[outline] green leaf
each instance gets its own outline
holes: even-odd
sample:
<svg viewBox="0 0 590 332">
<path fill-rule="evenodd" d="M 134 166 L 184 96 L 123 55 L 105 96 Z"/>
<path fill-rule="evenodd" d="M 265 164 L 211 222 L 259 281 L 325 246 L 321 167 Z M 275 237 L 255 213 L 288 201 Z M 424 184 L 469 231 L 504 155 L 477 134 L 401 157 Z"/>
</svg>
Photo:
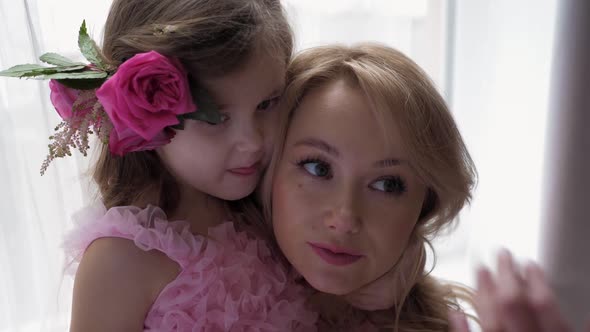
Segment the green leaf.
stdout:
<svg viewBox="0 0 590 332">
<path fill-rule="evenodd" d="M 182 118 L 208 122 L 208 123 L 212 124 L 220 124 L 223 120 L 223 116 L 218 112 L 218 107 L 211 96 L 205 89 L 201 88 L 195 87 L 191 83 L 192 96 L 197 109 L 195 112 L 184 114 Z"/>
<path fill-rule="evenodd" d="M 46 63 L 61 67 L 80 66 L 85 66 L 85 64 L 79 62 L 75 62 L 61 55 L 54 53 L 44 53 L 40 58 L 40 60 Z"/>
<path fill-rule="evenodd" d="M 35 77 L 35 79 L 54 79 L 58 80 L 63 79 L 70 79 L 74 80 L 79 79 L 101 79 L 106 80 L 108 75 L 106 72 L 92 71 L 84 71 L 82 72 L 65 72 L 49 74 L 41 76 Z"/>
<path fill-rule="evenodd" d="M 99 88 L 105 81 L 107 79 L 57 79 L 58 82 L 70 88 L 78 90 L 91 90 Z"/>
<path fill-rule="evenodd" d="M 101 50 L 93 39 L 88 35 L 85 19 L 80 27 L 79 34 L 78 43 L 80 50 L 86 59 L 90 62 L 95 65 L 99 68 L 105 70 L 107 69 L 107 62 L 102 55 Z"/>
<path fill-rule="evenodd" d="M 47 67 L 35 64 L 25 64 L 21 65 L 17 65 L 3 71 L 0 71 L 0 76 L 13 77 L 25 77 L 29 76 L 42 75 L 46 73 L 55 73 L 56 71 Z"/>
<path fill-rule="evenodd" d="M 183 130 L 185 126 L 185 120 L 182 116 L 177 116 L 179 123 L 176 125 L 170 127 L 177 130 Z"/>
<path fill-rule="evenodd" d="M 55 70 L 55 71 L 60 73 L 65 72 L 77 72 L 82 70 L 86 68 L 86 66 L 82 64 L 83 65 L 77 65 L 61 67 L 52 67 L 51 69 Z"/>
<path fill-rule="evenodd" d="M 35 64 L 24 64 L 15 66 L 8 69 L 0 72 L 0 76 L 13 77 L 34 77 L 50 75 L 57 73 L 68 72 L 73 72 L 81 70 L 85 68 L 85 65 L 80 65 L 60 67 L 47 67 Z"/>
</svg>

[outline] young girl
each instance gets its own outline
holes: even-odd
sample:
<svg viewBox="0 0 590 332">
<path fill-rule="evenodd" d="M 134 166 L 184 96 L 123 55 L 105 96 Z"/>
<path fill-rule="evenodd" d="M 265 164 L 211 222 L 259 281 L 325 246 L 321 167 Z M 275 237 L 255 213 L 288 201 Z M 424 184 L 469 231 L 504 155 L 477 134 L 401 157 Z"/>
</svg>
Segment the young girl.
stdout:
<svg viewBox="0 0 590 332">
<path fill-rule="evenodd" d="M 112 5 L 105 29 L 103 54 L 115 67 L 132 60 L 137 53 L 152 51 L 178 59 L 198 86 L 210 94 L 221 115 L 220 123 L 186 120 L 171 142 L 152 151 L 133 153 L 117 158 L 104 146 L 93 177 L 99 186 L 105 209 L 70 237 L 69 249 L 75 258 L 84 252 L 76 274 L 73 300 L 72 331 L 140 331 L 187 331 L 306 330 L 313 325 L 315 316 L 304 308 L 304 295 L 271 258 L 266 245 L 224 221 L 235 219 L 224 200 L 238 200 L 252 193 L 267 162 L 271 131 L 275 118 L 274 109 L 284 87 L 284 76 L 292 45 L 292 37 L 278 0 L 178 0 L 162 1 L 116 0 Z"/>
<path fill-rule="evenodd" d="M 476 171 L 451 114 L 430 80 L 416 64 L 399 52 L 383 46 L 367 44 L 356 47 L 321 47 L 306 51 L 296 57 L 288 69 L 288 86 L 284 95 L 285 113 L 281 115 L 280 135 L 264 186 L 263 199 L 280 248 L 290 263 L 318 293 L 312 301 L 321 313 L 320 329 L 349 330 L 356 326 L 359 330 L 373 330 L 386 327 L 399 331 L 449 331 L 448 310 L 460 310 L 457 300 L 463 293 L 461 288 L 445 285 L 431 276 L 426 265 L 426 248 L 439 231 L 450 224 L 470 198 Z M 377 295 L 370 289 L 390 292 L 393 305 L 389 310 L 363 311 L 353 309 L 345 302 L 363 293 Z"/>
<path fill-rule="evenodd" d="M 97 132 L 103 143 L 94 170 L 94 179 L 100 191 L 102 206 L 79 214 L 80 224 L 66 240 L 66 251 L 76 273 L 74 286 L 71 331 L 267 331 L 314 330 L 316 315 L 304 308 L 305 293 L 272 258 L 266 243 L 256 238 L 229 201 L 238 201 L 252 193 L 268 161 L 273 126 L 276 122 L 276 104 L 283 91 L 286 69 L 292 50 L 292 36 L 279 0 L 114 0 L 106 24 L 102 51 L 87 35 L 85 24 L 80 31 L 79 44 L 83 53 L 92 64 L 88 67 L 54 54 L 45 54 L 41 60 L 55 66 L 50 68 L 35 65 L 17 66 L 1 73 L 6 76 L 51 78 L 52 101 L 64 121 L 50 146 L 50 154 L 42 172 L 52 159 L 70 154 L 71 146 L 87 153 L 89 132 Z"/>
</svg>

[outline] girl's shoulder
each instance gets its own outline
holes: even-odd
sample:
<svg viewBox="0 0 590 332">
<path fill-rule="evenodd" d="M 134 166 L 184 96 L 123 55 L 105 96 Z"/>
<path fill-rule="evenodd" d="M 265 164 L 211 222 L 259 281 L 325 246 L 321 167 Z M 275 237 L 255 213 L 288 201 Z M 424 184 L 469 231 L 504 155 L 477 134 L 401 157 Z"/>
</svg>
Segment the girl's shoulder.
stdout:
<svg viewBox="0 0 590 332">
<path fill-rule="evenodd" d="M 144 209 L 132 207 L 123 207 L 106 210 L 102 205 L 84 209 L 75 216 L 75 228 L 66 236 L 64 244 L 69 272 L 76 274 L 74 286 L 72 313 L 72 331 L 115 330 L 141 330 L 144 325 L 144 319 L 156 298 L 164 287 L 176 279 L 181 270 L 180 263 L 184 257 L 182 252 L 176 249 L 181 241 L 179 232 L 171 228 L 183 226 L 166 223 L 162 211 L 152 207 Z"/>
<path fill-rule="evenodd" d="M 77 268 L 73 296 L 71 331 L 143 330 L 145 318 L 154 301 L 164 287 L 175 279 L 179 272 L 179 266 L 161 252 L 155 250 L 144 251 L 137 247 L 133 242 L 126 239 L 113 237 L 104 237 L 92 242 L 86 250 Z"/>
<path fill-rule="evenodd" d="M 63 245 L 65 250 L 67 267 L 70 272 L 75 271 L 87 249 L 97 240 L 104 242 L 127 243 L 123 246 L 114 246 L 111 250 L 127 248 L 136 253 L 157 251 L 163 254 L 183 268 L 187 265 L 191 258 L 199 252 L 203 245 L 203 238 L 193 235 L 190 231 L 190 225 L 183 221 L 168 221 L 165 212 L 154 205 L 143 208 L 132 206 L 124 206 L 107 209 L 103 206 L 99 205 L 83 209 L 74 216 L 74 228 L 66 235 Z"/>
</svg>

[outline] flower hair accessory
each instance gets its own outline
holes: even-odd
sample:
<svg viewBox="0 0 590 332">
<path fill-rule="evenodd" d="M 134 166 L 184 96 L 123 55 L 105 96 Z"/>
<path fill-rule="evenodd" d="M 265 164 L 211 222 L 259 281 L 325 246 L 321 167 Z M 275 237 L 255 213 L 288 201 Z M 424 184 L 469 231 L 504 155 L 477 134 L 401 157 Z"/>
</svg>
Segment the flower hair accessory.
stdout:
<svg viewBox="0 0 590 332">
<path fill-rule="evenodd" d="M 39 60 L 53 66 L 49 67 L 36 64 L 18 65 L 0 72 L 0 76 L 41 79 L 49 79 L 50 99 L 56 110 L 63 121 L 56 127 L 54 135 L 50 136 L 49 153 L 41 168 L 41 175 L 45 172 L 51 161 L 57 158 L 71 155 L 71 148 L 78 149 L 85 157 L 89 148 L 89 134 L 96 134 L 101 141 L 108 146 L 111 153 L 120 156 L 137 151 L 151 150 L 169 143 L 175 134 L 174 129 L 183 129 L 185 119 L 200 120 L 215 124 L 222 121 L 221 115 L 217 112 L 217 108 L 205 90 L 194 87 L 188 78 L 188 74 L 178 59 L 166 57 L 154 51 L 138 54 L 127 60 L 117 68 L 108 64 L 97 44 L 89 35 L 84 21 L 79 31 L 78 44 L 81 51 L 90 64 L 75 62 L 58 54 L 48 53 L 41 56 Z"/>
</svg>

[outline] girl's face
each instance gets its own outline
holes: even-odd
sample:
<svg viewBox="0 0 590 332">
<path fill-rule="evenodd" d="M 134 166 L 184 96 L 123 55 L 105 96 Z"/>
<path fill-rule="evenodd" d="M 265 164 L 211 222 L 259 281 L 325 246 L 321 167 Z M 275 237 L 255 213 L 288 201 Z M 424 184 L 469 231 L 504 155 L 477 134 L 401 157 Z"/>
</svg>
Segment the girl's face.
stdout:
<svg viewBox="0 0 590 332">
<path fill-rule="evenodd" d="M 275 109 L 284 87 L 286 65 L 283 60 L 261 53 L 255 54 L 240 70 L 221 77 L 205 80 L 200 82 L 213 98 L 226 121 L 220 124 L 213 125 L 200 121 L 186 121 L 184 130 L 178 130 L 172 142 L 158 150 L 160 156 L 168 168 L 185 189 L 191 188 L 225 200 L 234 200 L 242 198 L 253 192 L 260 178 L 262 169 L 267 165 L 273 135 L 271 131 L 277 120 Z"/>
<path fill-rule="evenodd" d="M 291 122 L 282 158 L 278 165 L 272 189 L 273 227 L 279 246 L 290 262 L 315 289 L 324 292 L 339 295 L 347 294 L 379 278 L 394 266 L 404 250 L 421 211 L 427 189 L 408 164 L 396 126 L 389 127 L 394 141 L 386 145 L 386 139 L 362 92 L 341 79 L 311 91 L 303 99 Z"/>
</svg>

